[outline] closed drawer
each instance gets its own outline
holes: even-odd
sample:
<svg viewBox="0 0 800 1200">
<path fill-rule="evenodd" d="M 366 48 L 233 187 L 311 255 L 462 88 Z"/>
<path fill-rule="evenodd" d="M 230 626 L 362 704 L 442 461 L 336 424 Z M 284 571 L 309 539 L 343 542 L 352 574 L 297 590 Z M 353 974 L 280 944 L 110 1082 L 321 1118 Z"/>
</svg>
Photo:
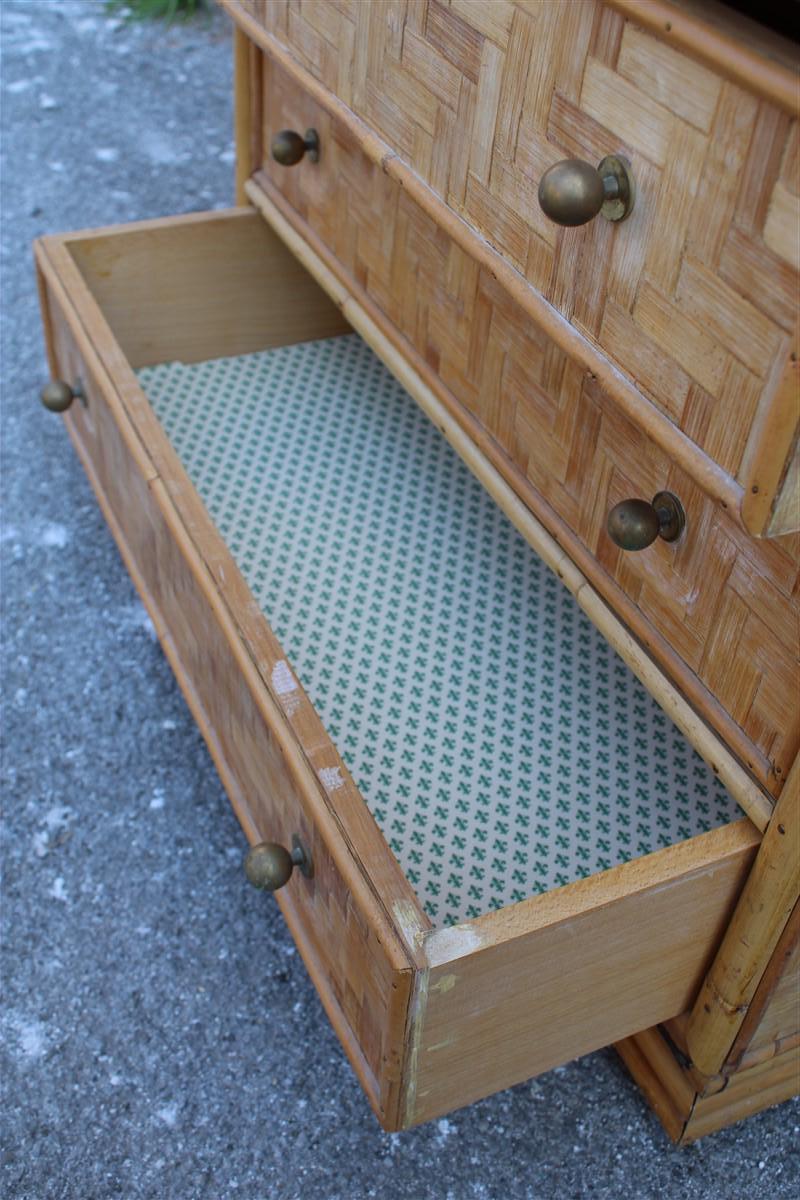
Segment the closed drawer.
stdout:
<svg viewBox="0 0 800 1200">
<path fill-rule="evenodd" d="M 293 8 L 226 0 L 235 18 L 244 13 L 339 99 L 430 189 L 429 193 L 479 235 L 592 346 L 625 374 L 655 411 L 743 488 L 744 521 L 754 533 L 768 530 L 793 442 L 798 278 L 797 49 L 775 38 L 764 50 L 752 33 L 717 11 L 716 26 L 676 5 L 592 0 L 578 4 L 425 4 L 409 9 L 386 5 L 333 10 L 321 0 Z M 637 196 L 631 215 L 619 225 L 599 217 L 578 228 L 561 228 L 543 213 L 536 191 L 546 169 L 566 158 L 597 164 L 610 153 L 630 160 Z M 782 513 L 772 527 L 777 532 L 797 528 L 797 514 Z"/>
<path fill-rule="evenodd" d="M 335 1027 L 385 1128 L 420 1122 L 686 1010 L 737 897 L 760 837 L 605 642 L 344 319 L 352 301 L 332 304 L 253 210 L 237 210 L 43 239 L 37 247 L 52 370 L 82 393 L 67 410 L 67 425 L 248 836 L 288 844 L 298 835 L 314 860 L 312 878 L 295 871 L 277 898 Z M 585 595 L 583 581 L 542 531 L 541 545 L 570 589 Z M 706 740 L 705 751 L 735 790 L 743 780 L 724 748 Z"/>
<path fill-rule="evenodd" d="M 485 267 L 474 261 L 358 143 L 343 118 L 329 111 L 268 55 L 260 66 L 265 116 L 261 157 L 248 194 L 270 214 L 276 210 L 298 229 L 348 289 L 355 290 L 376 321 L 446 403 L 477 446 L 565 546 L 579 566 L 760 780 L 777 794 L 800 746 L 800 714 L 794 701 L 798 638 L 796 591 L 800 553 L 798 536 L 768 541 L 751 538 L 725 500 L 715 501 L 673 449 L 665 448 L 622 407 L 605 382 L 566 352 Z M 675 544 L 659 540 L 640 553 L 621 552 L 608 536 L 606 522 L 612 508 L 627 497 L 650 499 L 664 489 L 678 495 L 687 513 L 687 533 Z M 321 146 L 319 161 L 283 166 L 272 159 L 269 147 L 277 130 L 317 128 Z"/>
</svg>

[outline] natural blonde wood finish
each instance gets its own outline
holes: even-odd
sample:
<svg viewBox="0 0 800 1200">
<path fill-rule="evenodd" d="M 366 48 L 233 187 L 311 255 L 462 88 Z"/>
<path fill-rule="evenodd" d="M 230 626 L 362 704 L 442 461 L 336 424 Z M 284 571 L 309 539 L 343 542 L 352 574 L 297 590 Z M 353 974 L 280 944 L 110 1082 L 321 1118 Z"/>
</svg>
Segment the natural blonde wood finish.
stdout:
<svg viewBox="0 0 800 1200">
<path fill-rule="evenodd" d="M 260 60 L 254 53 L 254 46 L 241 30 L 234 27 L 234 118 L 235 142 L 237 147 L 235 189 L 237 206 L 246 203 L 244 185 L 254 169 L 253 146 L 253 136 L 261 122 L 254 122 L 254 102 L 261 92 L 256 83 L 252 66 Z"/>
<path fill-rule="evenodd" d="M 728 1058 L 747 1011 L 800 893 L 800 763 L 799 759 L 793 769 L 767 829 L 753 868 L 711 969 L 695 1002 L 686 1030 L 687 1044 L 692 1061 L 701 1072 L 710 1076 L 720 1072 Z"/>
<path fill-rule="evenodd" d="M 707 1092 L 698 1089 L 689 1070 L 679 1062 L 669 1042 L 660 1030 L 652 1029 L 619 1042 L 616 1047 L 632 1076 L 642 1091 L 670 1137 L 680 1145 L 685 1145 L 795 1095 L 800 1081 L 800 1049 L 793 1047 L 728 1079 L 720 1089 Z"/>
<path fill-rule="evenodd" d="M 749 531 L 758 536 L 765 532 L 777 536 L 797 528 L 800 521 L 800 487 L 795 466 L 800 434 L 800 366 L 797 355 L 799 346 L 784 368 L 772 403 L 758 415 L 749 452 L 743 467 L 745 489 L 742 505 L 742 518 Z"/>
<path fill-rule="evenodd" d="M 413 1036 L 418 1055 L 417 1076 L 407 1095 L 406 1122 L 413 1125 L 622 1037 L 625 1030 L 642 1028 L 683 1010 L 689 1002 L 727 920 L 758 841 L 750 823 L 741 822 L 469 923 L 427 935 L 424 944 L 430 970 L 417 983 Z"/>
<path fill-rule="evenodd" d="M 680 1143 L 685 1145 L 766 1108 L 789 1099 L 797 1094 L 800 1081 L 800 1048 L 795 1047 L 732 1077 L 723 1091 L 697 1100 Z"/>
<path fill-rule="evenodd" d="M 286 247 L 251 215 L 233 210 L 214 215 L 194 214 L 187 219 L 134 223 L 121 229 L 88 231 L 70 243 L 72 256 L 124 355 L 133 368 L 174 360 L 191 363 L 217 356 L 245 354 L 256 349 L 333 336 L 349 330 L 348 323 Z M 208 290 L 213 278 L 213 298 Z"/>
<path fill-rule="evenodd" d="M 724 45 L 725 37 L 676 9 L 676 46 L 600 2 L 507 5 L 507 27 L 483 21 L 479 5 L 456 9 L 425 0 L 409 9 L 405 4 L 326 9 L 310 0 L 297 10 L 253 0 L 221 0 L 240 24 L 361 146 L 477 264 L 485 266 L 556 344 L 597 376 L 625 413 L 711 494 L 738 509 L 748 435 L 758 412 L 768 406 L 788 356 L 798 289 L 792 183 L 778 177 L 795 129 L 781 108 L 769 103 L 758 79 L 791 78 L 741 41 L 732 41 L 746 59 L 761 64 L 759 78 L 705 67 L 683 49 L 694 36 L 700 46 Z M 631 158 L 640 196 L 631 218 L 616 228 L 600 220 L 576 230 L 560 230 L 542 217 L 535 194 L 539 176 L 558 157 L 575 156 L 596 161 L 612 149 Z M 666 315 L 653 342 L 636 296 L 647 284 Z M 355 84 L 342 90 L 340 51 L 346 46 Z M 716 366 L 710 391 L 703 343 L 710 342 Z M 570 324 L 565 328 L 541 300 L 549 301 Z M 711 459 L 723 469 L 721 477 L 709 471 Z M 673 5 L 655 4 L 653 10 L 673 12 Z M 634 16 L 650 7 L 630 3 Z M 640 390 L 635 403 L 628 381 Z"/>
<path fill-rule="evenodd" d="M 154 417 L 148 426 L 143 395 L 132 412 L 120 396 L 138 387 L 75 265 L 76 239 L 45 239 L 36 249 L 53 314 L 55 360 L 66 378 L 82 378 L 89 405 L 73 405 L 66 421 L 188 701 L 204 735 L 249 840 L 272 838 L 288 842 L 297 830 L 311 849 L 316 871 L 312 882 L 299 877 L 277 896 L 332 1021 L 380 1119 L 389 1127 L 397 1123 L 407 1004 L 414 960 L 390 913 L 393 902 L 419 912 L 412 893 L 363 805 L 352 820 L 332 785 L 322 787 L 321 764 L 340 769 L 343 792 L 354 788 L 301 689 L 282 699 L 271 692 L 271 668 L 285 658 L 262 617 L 245 608 L 233 585 L 237 572 L 180 468 L 173 476 L 171 453 Z M 205 234 L 221 231 L 216 213 L 205 230 L 197 220 L 150 224 L 155 255 L 164 251 L 164 227 L 180 235 L 193 228 L 200 248 Z M 263 223 L 248 210 L 221 218 L 252 230 L 251 251 L 263 242 Z M 205 279 L 206 301 L 213 304 L 214 270 Z M 175 495 L 181 496 L 184 513 L 176 511 Z M 88 239 L 95 256 L 99 238 Z M 223 354 L 226 334 L 216 343 Z"/>
<path fill-rule="evenodd" d="M 673 1142 L 681 1143 L 687 1120 L 696 1100 L 697 1092 L 687 1072 L 680 1064 L 660 1028 L 656 1027 L 616 1043 L 615 1047 L 631 1075 Z"/>
<path fill-rule="evenodd" d="M 320 128 L 327 148 L 325 162 L 301 175 L 264 169 L 247 191 L 254 202 L 282 214 L 379 325 L 529 506 L 700 711 L 762 782 L 778 793 L 800 743 L 800 716 L 793 702 L 794 666 L 798 640 L 795 589 L 798 576 L 798 539 L 759 546 L 724 512 L 719 512 L 666 454 L 662 455 L 621 412 L 603 386 L 557 349 L 487 272 L 473 264 L 395 184 L 363 158 L 347 133 L 275 66 L 264 64 L 269 109 L 276 123 L 306 122 Z M 606 536 L 605 519 L 612 505 L 628 496 L 650 496 L 665 486 L 680 495 L 689 517 L 688 535 L 676 546 L 660 544 L 637 556 L 618 551 Z M 698 389 L 693 401 L 697 421 L 703 421 L 704 401 Z"/>
</svg>

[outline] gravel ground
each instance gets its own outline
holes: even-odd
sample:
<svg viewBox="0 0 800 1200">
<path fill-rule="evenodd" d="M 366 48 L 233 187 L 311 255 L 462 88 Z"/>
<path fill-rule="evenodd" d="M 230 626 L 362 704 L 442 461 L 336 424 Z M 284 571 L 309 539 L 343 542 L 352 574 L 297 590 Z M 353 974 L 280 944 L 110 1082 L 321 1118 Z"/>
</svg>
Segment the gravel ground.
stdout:
<svg viewBox="0 0 800 1200">
<path fill-rule="evenodd" d="M 274 903 L 245 886 L 241 869 L 243 841 L 211 763 L 58 420 L 42 411 L 36 397 L 46 373 L 29 245 L 41 233 L 230 204 L 233 172 L 230 33 L 221 14 L 180 25 L 122 24 L 90 0 L 0 1 L 2 36 L 3 637 L 5 822 L 3 834 L 2 1196 L 10 1198 L 295 1198 L 310 1200 L 620 1197 L 792 1198 L 800 1193 L 798 1158 L 792 1149 L 800 1108 L 791 1102 L 679 1152 L 673 1149 L 612 1051 L 602 1051 L 410 1133 L 389 1136 L 380 1131 L 331 1030 Z"/>
</svg>

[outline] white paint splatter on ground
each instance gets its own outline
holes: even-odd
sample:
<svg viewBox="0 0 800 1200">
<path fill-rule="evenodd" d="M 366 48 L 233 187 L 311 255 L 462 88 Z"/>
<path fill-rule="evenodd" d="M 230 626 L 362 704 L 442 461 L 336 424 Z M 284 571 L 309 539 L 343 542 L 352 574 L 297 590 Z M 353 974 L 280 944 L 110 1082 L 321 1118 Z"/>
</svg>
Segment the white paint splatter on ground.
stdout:
<svg viewBox="0 0 800 1200">
<path fill-rule="evenodd" d="M 437 1133 L 436 1142 L 442 1146 L 449 1137 L 457 1133 L 457 1127 L 446 1118 L 442 1118 L 437 1123 Z"/>
<path fill-rule="evenodd" d="M 63 549 L 68 545 L 71 539 L 70 531 L 63 524 L 57 523 L 48 523 L 41 528 L 38 534 L 37 540 L 39 545 L 45 548 L 56 548 Z"/>
<path fill-rule="evenodd" d="M 177 1124 L 178 1107 L 176 1103 L 171 1103 L 156 1110 L 156 1117 L 168 1127 L 173 1128 Z"/>
<path fill-rule="evenodd" d="M 68 903 L 69 899 L 65 887 L 63 877 L 59 876 L 56 878 L 48 891 L 48 895 L 59 902 Z"/>
<path fill-rule="evenodd" d="M 183 156 L 173 142 L 157 131 L 144 131 L 139 138 L 138 147 L 145 156 L 155 165 L 173 165 L 183 161 Z"/>
<path fill-rule="evenodd" d="M 10 1047 L 18 1058 L 31 1062 L 38 1060 L 44 1055 L 47 1047 L 47 1030 L 42 1022 L 10 1010 L 3 1019 L 3 1040 L 10 1043 Z"/>
</svg>

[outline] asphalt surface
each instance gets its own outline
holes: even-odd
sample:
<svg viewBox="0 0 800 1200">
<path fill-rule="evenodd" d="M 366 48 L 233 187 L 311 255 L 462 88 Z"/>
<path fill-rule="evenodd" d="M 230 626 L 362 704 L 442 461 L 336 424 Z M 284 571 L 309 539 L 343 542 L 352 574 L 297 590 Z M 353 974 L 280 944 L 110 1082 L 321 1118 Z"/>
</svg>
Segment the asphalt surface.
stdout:
<svg viewBox="0 0 800 1200">
<path fill-rule="evenodd" d="M 790 1102 L 683 1150 L 673 1149 L 612 1050 L 600 1052 L 412 1132 L 387 1136 L 379 1128 L 330 1027 L 274 903 L 245 885 L 240 864 L 244 842 L 211 763 L 59 421 L 39 408 L 36 394 L 47 376 L 29 247 L 36 234 L 229 205 L 233 186 L 231 32 L 220 14 L 184 25 L 122 24 L 90 0 L 0 0 L 2 39 L 2 371 L 3 797 L 2 1196 L 10 1200 L 168 1198 L 488 1200 L 643 1197 L 779 1198 L 800 1195 L 797 1102 Z"/>
</svg>

